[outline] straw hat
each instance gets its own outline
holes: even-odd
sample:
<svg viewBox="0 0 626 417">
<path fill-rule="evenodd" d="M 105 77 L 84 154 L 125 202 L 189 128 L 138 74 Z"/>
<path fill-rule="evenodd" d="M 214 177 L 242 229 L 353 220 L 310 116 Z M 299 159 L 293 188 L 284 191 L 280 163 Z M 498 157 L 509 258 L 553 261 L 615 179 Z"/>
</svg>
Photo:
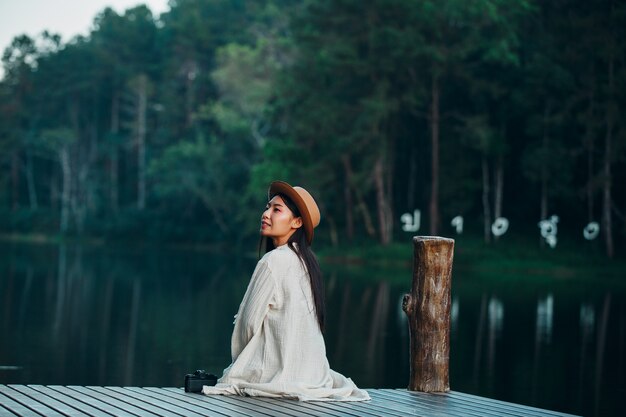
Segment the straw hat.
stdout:
<svg viewBox="0 0 626 417">
<path fill-rule="evenodd" d="M 275 181 L 270 184 L 268 192 L 268 199 L 272 198 L 277 194 L 283 194 L 293 201 L 300 212 L 307 240 L 310 246 L 313 239 L 314 232 L 314 228 L 318 226 L 320 222 L 320 211 L 314 199 L 308 191 L 301 187 L 297 186 L 293 187 L 288 183 L 281 181 Z"/>
</svg>

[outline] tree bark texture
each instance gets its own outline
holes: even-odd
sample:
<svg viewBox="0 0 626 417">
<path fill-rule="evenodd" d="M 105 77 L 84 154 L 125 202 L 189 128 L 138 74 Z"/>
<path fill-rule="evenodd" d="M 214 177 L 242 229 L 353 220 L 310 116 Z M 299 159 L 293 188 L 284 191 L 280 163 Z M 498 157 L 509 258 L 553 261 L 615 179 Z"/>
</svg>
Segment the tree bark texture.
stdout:
<svg viewBox="0 0 626 417">
<path fill-rule="evenodd" d="M 119 189 L 118 185 L 119 179 L 118 173 L 119 169 L 117 137 L 119 133 L 120 123 L 119 111 L 120 107 L 120 95 L 116 90 L 113 94 L 111 105 L 111 124 L 110 131 L 112 139 L 112 143 L 110 143 L 110 197 L 110 206 L 113 212 L 117 214 L 119 207 Z"/>
<path fill-rule="evenodd" d="M 503 166 L 503 157 L 501 153 L 497 158 L 495 173 L 494 200 L 494 219 L 502 218 L 503 192 L 504 183 Z M 499 237 L 496 235 L 494 235 L 494 240 L 497 241 Z"/>
<path fill-rule="evenodd" d="M 358 202 L 357 206 L 363 218 L 363 222 L 368 236 L 373 237 L 377 234 L 368 208 L 360 192 L 355 188 L 354 191 Z"/>
<path fill-rule="evenodd" d="M 58 156 L 61 168 L 62 174 L 61 210 L 60 223 L 60 233 L 63 234 L 67 232 L 69 225 L 69 217 L 71 193 L 71 178 L 72 172 L 70 164 L 70 158 L 67 145 L 65 145 L 58 151 Z"/>
<path fill-rule="evenodd" d="M 587 210 L 587 218 L 588 222 L 594 221 L 594 151 L 595 145 L 593 129 L 589 121 L 593 120 L 594 100 L 594 91 L 592 88 L 589 94 L 589 104 L 587 112 L 587 121 L 585 143 L 587 158 L 587 182 L 586 186 Z"/>
<path fill-rule="evenodd" d="M 491 210 L 489 201 L 490 185 L 490 181 L 488 161 L 486 155 L 483 155 L 481 164 L 482 170 L 482 195 L 483 217 L 483 226 L 484 240 L 487 244 L 491 242 L 491 225 L 492 221 L 491 216 Z"/>
<path fill-rule="evenodd" d="M 146 124 L 147 102 L 147 76 L 142 74 L 138 77 L 137 96 L 138 101 L 137 106 L 137 129 L 136 133 L 137 141 L 137 164 L 138 170 L 137 193 L 137 208 L 142 211 L 145 207 L 146 201 L 146 133 L 147 129 Z"/>
<path fill-rule="evenodd" d="M 344 169 L 344 175 L 345 179 L 344 188 L 344 201 L 346 208 L 345 212 L 346 216 L 346 236 L 348 239 L 348 241 L 352 241 L 354 236 L 353 203 L 351 188 L 352 178 L 352 172 L 350 156 L 346 154 L 342 156 L 342 162 Z"/>
<path fill-rule="evenodd" d="M 380 241 L 383 246 L 388 245 L 391 241 L 391 230 L 390 225 L 391 221 L 389 213 L 389 207 L 387 194 L 385 189 L 384 172 L 385 169 L 384 164 L 382 156 L 377 159 L 374 169 L 374 177 L 376 189 L 377 203 L 377 208 L 379 223 L 380 237 Z"/>
<path fill-rule="evenodd" d="M 602 210 L 603 214 L 602 218 L 603 230 L 607 256 L 609 258 L 613 258 L 614 254 L 614 247 L 612 235 L 611 196 L 611 164 L 612 140 L 614 123 L 613 114 L 612 101 L 614 90 L 614 60 L 612 54 L 609 59 L 608 72 L 608 88 L 610 96 L 608 110 L 606 113 L 606 130 L 604 147 L 603 176 L 603 199 L 602 197 L 603 206 Z"/>
<path fill-rule="evenodd" d="M 410 336 L 410 376 L 408 389 L 413 391 L 432 392 L 449 392 L 450 309 L 451 305 L 451 276 L 454 246 L 454 239 L 418 236 L 413 238 L 414 248 L 413 278 L 411 293 L 404 296 L 402 307 L 408 317 Z"/>
<path fill-rule="evenodd" d="M 549 117 L 550 111 L 548 102 L 546 103 L 544 109 L 544 111 L 542 141 L 542 154 L 541 161 L 540 184 L 541 193 L 540 198 L 540 220 L 546 220 L 548 216 L 549 181 L 548 168 L 549 139 L 548 130 Z M 545 241 L 540 235 L 539 239 L 539 243 L 542 248 L 545 246 Z"/>
<path fill-rule="evenodd" d="M 36 190 L 35 182 L 34 167 L 32 155 L 32 152 L 28 151 L 26 153 L 26 162 L 24 167 L 27 184 L 29 198 L 30 208 L 32 210 L 38 210 L 38 200 Z"/>
<path fill-rule="evenodd" d="M 494 212 L 494 218 L 498 218 L 502 216 L 503 197 L 504 179 L 504 175 L 503 156 L 500 154 L 497 159 L 496 166 L 495 179 Z"/>
<path fill-rule="evenodd" d="M 19 208 L 19 191 L 20 187 L 19 182 L 19 156 L 17 152 L 13 152 L 11 156 L 11 179 L 12 201 L 12 210 L 15 211 Z"/>
</svg>

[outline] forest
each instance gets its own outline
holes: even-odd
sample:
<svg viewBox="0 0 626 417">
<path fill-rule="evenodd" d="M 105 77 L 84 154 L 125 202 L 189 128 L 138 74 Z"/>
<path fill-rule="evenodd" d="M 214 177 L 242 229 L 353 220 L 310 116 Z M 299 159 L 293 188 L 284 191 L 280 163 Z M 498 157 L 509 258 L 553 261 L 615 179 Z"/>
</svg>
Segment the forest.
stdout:
<svg viewBox="0 0 626 417">
<path fill-rule="evenodd" d="M 558 216 L 558 236 L 584 244 L 583 230 L 591 226 L 606 257 L 624 256 L 626 221 L 626 2 L 619 0 L 171 0 L 170 10 L 157 17 L 144 5 L 118 13 L 108 7 L 95 16 L 90 34 L 64 41 L 56 33 L 44 32 L 36 37 L 16 36 L 2 55 L 4 77 L 0 82 L 0 235 L 39 235 L 66 238 L 94 237 L 108 241 L 148 241 L 238 245 L 256 236 L 269 182 L 277 178 L 308 188 L 320 203 L 323 219 L 316 239 L 331 247 L 365 241 L 385 245 L 408 236 L 400 221 L 404 213 L 419 214 L 419 234 L 455 235 L 454 218 L 465 218 L 465 232 L 492 242 L 494 222 L 505 217 L 511 226 L 507 233 L 540 237 L 539 222 Z"/>
</svg>

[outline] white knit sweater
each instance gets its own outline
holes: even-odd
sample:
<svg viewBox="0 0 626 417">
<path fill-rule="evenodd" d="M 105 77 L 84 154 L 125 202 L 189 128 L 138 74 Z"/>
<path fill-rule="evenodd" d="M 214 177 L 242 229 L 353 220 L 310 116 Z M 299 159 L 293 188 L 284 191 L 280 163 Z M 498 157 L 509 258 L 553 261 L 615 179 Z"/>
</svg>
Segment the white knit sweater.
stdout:
<svg viewBox="0 0 626 417">
<path fill-rule="evenodd" d="M 371 399 L 367 392 L 356 387 L 352 380 L 330 369 L 326 354 L 324 340 L 317 321 L 308 274 L 300 259 L 286 244 L 268 253 L 258 262 L 236 317 L 231 342 L 232 364 L 226 368 L 216 387 L 204 386 L 203 393 L 208 395 L 215 394 L 296 398 L 303 401 L 359 401 Z"/>
</svg>

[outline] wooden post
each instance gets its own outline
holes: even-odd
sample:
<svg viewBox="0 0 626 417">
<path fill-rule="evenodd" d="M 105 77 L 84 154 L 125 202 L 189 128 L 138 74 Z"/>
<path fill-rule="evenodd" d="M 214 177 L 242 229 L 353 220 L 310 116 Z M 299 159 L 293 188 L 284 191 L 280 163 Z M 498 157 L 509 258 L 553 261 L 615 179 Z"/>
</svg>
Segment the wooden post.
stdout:
<svg viewBox="0 0 626 417">
<path fill-rule="evenodd" d="M 413 238 L 414 250 L 413 279 L 411 293 L 404 296 L 402 307 L 408 317 L 410 336 L 410 377 L 408 389 L 413 391 L 432 392 L 449 392 L 450 307 L 451 303 L 451 275 L 454 247 L 454 240 L 440 237 L 418 236 Z"/>
</svg>

